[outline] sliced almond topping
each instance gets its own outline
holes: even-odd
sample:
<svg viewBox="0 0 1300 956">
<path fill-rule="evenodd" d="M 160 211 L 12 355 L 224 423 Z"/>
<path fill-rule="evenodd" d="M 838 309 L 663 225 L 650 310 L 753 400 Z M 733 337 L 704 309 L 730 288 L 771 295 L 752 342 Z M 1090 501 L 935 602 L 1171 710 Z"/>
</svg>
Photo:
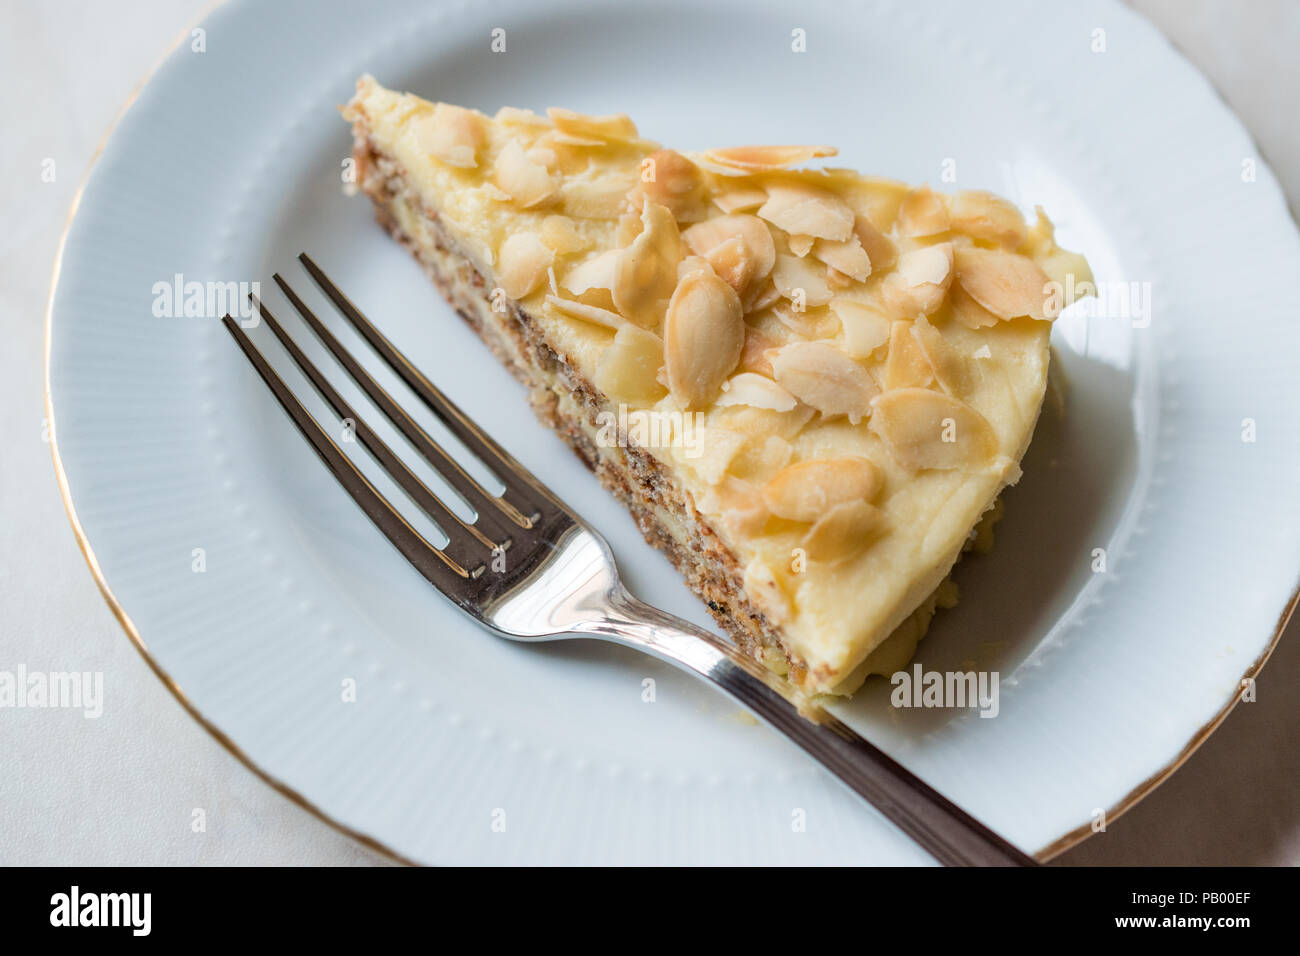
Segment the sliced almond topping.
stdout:
<svg viewBox="0 0 1300 956">
<path fill-rule="evenodd" d="M 864 502 L 848 502 L 833 507 L 818 519 L 803 540 L 803 546 L 809 558 L 815 561 L 833 563 L 849 559 L 865 550 L 886 528 L 886 518 L 881 510 Z"/>
<path fill-rule="evenodd" d="M 881 437 L 898 463 L 908 469 L 951 469 L 986 465 L 997 455 L 998 445 L 996 435 L 987 420 L 969 405 L 942 393 L 930 389 L 904 388 L 883 392 L 874 400 L 870 427 Z"/>
<path fill-rule="evenodd" d="M 645 197 L 668 208 L 679 222 L 697 221 L 703 218 L 706 210 L 703 179 L 699 168 L 684 156 L 672 150 L 660 149 L 641 160 L 639 180 L 628 193 L 628 202 L 639 209 Z"/>
<path fill-rule="evenodd" d="M 804 403 L 820 411 L 826 416 L 847 415 L 851 423 L 856 424 L 870 413 L 870 401 L 878 392 L 877 386 L 865 369 L 833 346 L 819 342 L 794 342 L 768 352 L 767 357 L 773 368 L 775 380 Z"/>
<path fill-rule="evenodd" d="M 729 214 L 756 209 L 766 201 L 767 193 L 764 188 L 757 186 L 743 186 L 721 192 L 713 196 L 713 201 L 724 213 Z"/>
<path fill-rule="evenodd" d="M 828 146 L 743 146 L 730 148 L 709 150 L 704 155 L 708 161 L 724 166 L 751 171 L 761 171 L 781 169 L 800 164 L 811 159 L 838 155 L 838 148 Z"/>
<path fill-rule="evenodd" d="M 866 216 L 859 215 L 855 217 L 853 231 L 868 256 L 872 271 L 882 272 L 892 267 L 897 259 L 897 249 L 892 240 L 878 230 Z"/>
<path fill-rule="evenodd" d="M 511 235 L 504 241 L 498 254 L 497 275 L 502 287 L 508 296 L 517 300 L 524 298 L 540 286 L 554 260 L 554 252 L 537 233 L 519 232 Z"/>
<path fill-rule="evenodd" d="M 898 320 L 892 324 L 883 382 L 885 390 L 912 388 L 927 388 L 934 380 L 934 370 L 916 338 L 912 334 L 912 321 Z"/>
<path fill-rule="evenodd" d="M 922 186 L 912 190 L 904 199 L 899 210 L 898 227 L 901 234 L 913 238 L 921 238 L 946 233 L 950 227 L 949 214 L 942 198 L 936 194 L 927 186 Z"/>
<path fill-rule="evenodd" d="M 494 117 L 497 122 L 508 125 L 514 125 L 528 127 L 534 129 L 546 129 L 554 126 L 548 118 L 529 110 L 506 106 L 499 109 Z"/>
<path fill-rule="evenodd" d="M 765 482 L 787 465 L 793 455 L 793 448 L 789 441 L 778 435 L 772 434 L 763 434 L 749 437 L 739 453 L 733 457 L 728 467 L 732 474 L 752 481 Z"/>
<path fill-rule="evenodd" d="M 749 300 L 743 303 L 747 314 L 756 313 L 774 304 L 782 297 L 780 292 L 772 281 L 769 280 L 756 286 Z"/>
<path fill-rule="evenodd" d="M 690 250 L 708 260 L 716 273 L 743 298 L 749 296 L 754 287 L 771 273 L 776 257 L 775 245 L 770 230 L 764 222 L 756 217 L 742 214 L 717 217 L 694 224 L 685 230 L 681 236 Z"/>
<path fill-rule="evenodd" d="M 808 310 L 797 310 L 788 302 L 778 302 L 770 308 L 771 314 L 787 329 L 800 338 L 806 340 L 826 340 L 834 338 L 840 330 L 841 326 L 837 315 L 825 307 L 819 307 Z"/>
<path fill-rule="evenodd" d="M 1037 319 L 1046 319 L 1045 308 L 1048 298 L 1048 278 L 1036 264 L 1026 257 L 1012 253 L 981 249 L 965 248 L 960 250 L 956 262 L 957 279 L 966 292 L 982 307 L 999 318 L 1008 319 L 1025 316 Z"/>
<path fill-rule="evenodd" d="M 549 295 L 544 299 L 545 303 L 564 315 L 617 331 L 627 324 L 621 316 L 609 310 L 579 302 L 561 298 L 556 295 Z"/>
<path fill-rule="evenodd" d="M 742 537 L 751 537 L 761 533 L 769 515 L 762 500 L 760 489 L 752 483 L 724 473 L 715 487 L 716 505 L 725 526 L 735 534 Z"/>
<path fill-rule="evenodd" d="M 811 236 L 791 234 L 787 238 L 787 245 L 791 253 L 798 257 L 806 257 L 812 249 L 814 244 L 817 240 Z"/>
<path fill-rule="evenodd" d="M 840 241 L 847 239 L 852 232 L 854 220 L 853 210 L 843 200 L 831 192 L 804 185 L 779 184 L 768 187 L 768 197 L 756 214 L 789 234 Z"/>
<path fill-rule="evenodd" d="M 980 191 L 961 191 L 952 198 L 949 214 L 952 228 L 974 238 L 997 244 L 1008 249 L 1016 249 L 1026 240 L 1028 231 L 1022 215 L 1013 204 L 988 192 Z"/>
<path fill-rule="evenodd" d="M 632 325 L 625 325 L 616 333 L 614 341 L 601 353 L 593 383 L 612 401 L 627 403 L 653 403 L 663 396 L 665 390 L 656 377 L 663 364 L 664 352 L 662 340 L 653 333 Z"/>
<path fill-rule="evenodd" d="M 843 503 L 856 502 L 868 503 L 874 499 L 883 485 L 883 474 L 874 463 L 864 457 L 847 457 L 832 459 L 810 459 L 786 466 L 764 487 L 763 496 L 768 509 L 776 516 L 798 522 L 814 522 L 830 509 Z"/>
<path fill-rule="evenodd" d="M 754 372 L 770 378 L 774 375 L 771 365 L 764 353 L 768 350 L 776 348 L 781 344 L 779 340 L 755 327 L 747 325 L 745 329 L 745 337 L 739 367 L 743 372 Z"/>
<path fill-rule="evenodd" d="M 775 265 L 772 275 L 776 289 L 798 309 L 814 308 L 832 301 L 832 292 L 828 284 L 825 271 L 807 260 L 779 253 L 775 258 Z"/>
<path fill-rule="evenodd" d="M 951 286 L 948 299 L 954 320 L 973 331 L 991 327 L 1003 320 L 985 309 L 964 290 L 959 281 Z"/>
<path fill-rule="evenodd" d="M 536 163 L 528 158 L 518 143 L 512 140 L 501 149 L 497 156 L 495 164 L 495 184 L 509 195 L 513 201 L 525 208 L 536 206 L 551 198 L 556 192 L 556 181 L 544 166 Z"/>
<path fill-rule="evenodd" d="M 752 372 L 742 372 L 733 376 L 722 386 L 723 390 L 713 404 L 722 407 L 742 405 L 779 411 L 790 411 L 797 405 L 797 400 L 787 391 L 771 379 Z"/>
<path fill-rule="evenodd" d="M 563 287 L 574 294 L 579 296 L 592 289 L 612 290 L 617 262 L 621 252 L 617 250 L 607 250 L 581 263 L 566 274 L 562 282 Z"/>
<path fill-rule="evenodd" d="M 943 302 L 951 281 L 954 259 L 952 244 L 945 242 L 909 251 L 899 257 L 896 268 L 881 285 L 881 292 L 885 302 L 899 317 L 910 318 L 916 315 L 933 313 Z"/>
<path fill-rule="evenodd" d="M 939 385 L 950 395 L 960 398 L 968 388 L 968 372 L 965 359 L 924 316 L 919 316 L 912 324 L 911 333 L 930 366 Z"/>
<path fill-rule="evenodd" d="M 846 350 L 849 356 L 855 359 L 868 358 L 889 340 L 891 329 L 891 320 L 886 314 L 870 306 L 840 297 L 831 300 L 830 307 L 840 320 L 844 335 Z"/>
<path fill-rule="evenodd" d="M 664 321 L 665 368 L 670 392 L 687 408 L 709 405 L 717 396 L 723 383 L 736 367 L 742 351 L 745 331 L 740 301 L 732 287 L 711 273 L 699 271 L 683 278 L 672 295 Z"/>
<path fill-rule="evenodd" d="M 860 282 L 868 278 L 872 270 L 872 261 L 856 235 L 844 241 L 817 240 L 812 249 L 812 255 L 835 270 Z"/>
<path fill-rule="evenodd" d="M 646 328 L 657 328 L 663 316 L 665 304 L 678 285 L 677 265 L 681 255 L 681 242 L 676 223 L 668 209 L 647 199 L 644 203 L 641 217 L 643 229 L 630 246 L 619 254 L 615 265 L 613 299 L 616 308 L 631 321 Z"/>
<path fill-rule="evenodd" d="M 541 234 L 543 241 L 560 255 L 566 255 L 585 250 L 591 245 L 591 241 L 585 238 L 579 233 L 573 220 L 566 216 L 554 214 L 546 217 L 542 223 Z"/>
<path fill-rule="evenodd" d="M 625 208 L 625 201 L 629 188 L 628 180 L 619 177 L 608 176 L 590 181 L 572 180 L 564 183 L 561 190 L 565 213 L 580 219 L 614 220 L 619 218 Z"/>
<path fill-rule="evenodd" d="M 638 134 L 636 127 L 630 118 L 623 114 L 600 116 L 587 115 L 560 108 L 549 108 L 546 113 L 558 130 L 576 137 L 607 142 L 614 142 L 635 140 Z"/>
<path fill-rule="evenodd" d="M 485 141 L 483 117 L 471 110 L 450 104 L 440 103 L 435 105 L 433 112 L 420 118 L 414 128 L 417 145 L 446 164 L 460 168 L 473 168 L 477 166 L 477 153 Z"/>
</svg>

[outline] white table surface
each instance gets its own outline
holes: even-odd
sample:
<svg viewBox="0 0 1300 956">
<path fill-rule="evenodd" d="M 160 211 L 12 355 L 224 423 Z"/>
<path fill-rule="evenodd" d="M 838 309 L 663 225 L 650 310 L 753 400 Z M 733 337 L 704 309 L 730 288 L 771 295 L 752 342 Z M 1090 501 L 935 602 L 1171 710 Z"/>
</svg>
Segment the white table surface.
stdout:
<svg viewBox="0 0 1300 956">
<path fill-rule="evenodd" d="M 53 261 L 73 197 L 99 144 L 122 105 L 164 55 L 175 38 L 209 8 L 211 0 L 144 0 L 107 4 L 86 0 L 50 0 L 40 4 L 7 3 L 0 39 L 0 126 L 7 140 L 0 161 L 0 394 L 7 436 L 0 448 L 0 671 L 102 671 L 105 701 L 102 717 L 87 720 L 79 711 L 0 708 L 0 864 L 375 864 L 385 860 L 332 829 L 262 783 L 186 714 L 128 641 L 94 584 L 68 524 L 43 433 L 43 350 L 45 310 Z M 1258 701 L 1242 705 L 1170 780 L 1105 832 L 1060 858 L 1066 864 L 1300 864 L 1300 696 L 1292 691 L 1300 674 L 1300 615 L 1257 682 Z M 1300 90 L 1300 4 L 1290 0 L 1136 0 L 1136 4 L 1212 79 L 1249 128 L 1286 188 L 1293 212 L 1300 208 L 1300 127 L 1292 121 Z M 55 182 L 42 181 L 46 159 L 55 160 Z M 191 828 L 196 808 L 204 810 L 205 831 Z"/>
</svg>

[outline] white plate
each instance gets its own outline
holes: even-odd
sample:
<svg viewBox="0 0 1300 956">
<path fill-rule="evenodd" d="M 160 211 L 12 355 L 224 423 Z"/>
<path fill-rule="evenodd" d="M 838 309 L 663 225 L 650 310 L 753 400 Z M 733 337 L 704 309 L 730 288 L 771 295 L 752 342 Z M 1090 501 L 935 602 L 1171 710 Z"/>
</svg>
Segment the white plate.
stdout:
<svg viewBox="0 0 1300 956">
<path fill-rule="evenodd" d="M 503 104 L 631 113 L 645 134 L 683 149 L 752 142 L 837 142 L 842 165 L 949 188 L 988 187 L 1052 211 L 1063 245 L 1087 252 L 1100 281 L 1149 283 L 1154 308 L 1148 328 L 1119 314 L 1061 320 L 1054 336 L 1069 388 L 1064 416 L 1046 412 L 992 554 L 962 563 L 962 605 L 940 616 L 919 654 L 926 669 L 954 670 L 970 659 L 1003 675 L 1000 716 L 890 710 L 886 683 L 874 681 L 843 712 L 923 777 L 1028 850 L 1050 852 L 1085 834 L 1095 810 L 1118 811 L 1160 779 L 1218 722 L 1268 653 L 1300 577 L 1300 405 L 1297 236 L 1274 178 L 1214 91 L 1144 22 L 1118 4 L 906 4 L 643 1 L 593 9 L 589 2 L 227 3 L 172 54 L 121 121 L 90 177 L 65 246 L 50 317 L 48 385 L 64 491 L 91 565 L 130 635 L 192 710 L 263 774 L 332 821 L 410 860 L 434 862 L 896 863 L 925 857 L 781 739 L 749 723 L 711 690 L 627 650 L 585 643 L 526 648 L 490 638 L 456 614 L 378 534 L 320 466 L 213 318 L 155 318 L 154 283 L 186 279 L 260 281 L 272 310 L 289 311 L 268 280 L 277 269 L 321 303 L 292 257 L 307 249 L 460 405 L 609 537 L 632 588 L 646 599 L 705 624 L 704 610 L 574 457 L 530 417 L 520 390 L 444 304 L 413 262 L 373 224 L 368 202 L 340 194 L 349 133 L 335 110 L 362 71 L 424 95 L 492 110 Z M 490 52 L 493 28 L 505 29 L 506 52 Z M 1095 548 L 1106 549 L 1106 573 L 1092 572 Z M 356 703 L 341 701 L 346 680 L 357 682 Z M 642 701 L 645 678 L 657 681 L 654 703 Z"/>
</svg>

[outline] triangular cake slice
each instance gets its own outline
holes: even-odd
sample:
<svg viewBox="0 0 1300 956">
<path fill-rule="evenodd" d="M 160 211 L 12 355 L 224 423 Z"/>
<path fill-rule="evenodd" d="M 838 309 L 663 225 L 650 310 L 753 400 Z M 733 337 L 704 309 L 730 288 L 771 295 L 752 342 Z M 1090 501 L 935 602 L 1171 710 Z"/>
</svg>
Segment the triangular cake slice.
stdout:
<svg viewBox="0 0 1300 956">
<path fill-rule="evenodd" d="M 1015 206 L 985 192 L 938 193 L 840 169 L 794 169 L 836 151 L 823 147 L 749 147 L 680 154 L 642 138 L 628 117 L 501 109 L 493 116 L 392 91 L 363 76 L 343 116 L 353 124 L 357 183 L 376 204 L 379 220 L 417 257 L 452 304 L 530 391 L 532 405 L 628 507 L 648 540 L 663 550 L 742 647 L 810 692 L 850 693 L 871 672 L 890 673 L 907 662 L 938 604 L 951 597 L 947 575 L 1006 485 L 1015 482 L 1046 392 L 1051 318 L 1063 303 L 1051 292 L 1089 274 L 1082 258 L 1057 248 L 1046 216 L 1029 225 Z"/>
</svg>

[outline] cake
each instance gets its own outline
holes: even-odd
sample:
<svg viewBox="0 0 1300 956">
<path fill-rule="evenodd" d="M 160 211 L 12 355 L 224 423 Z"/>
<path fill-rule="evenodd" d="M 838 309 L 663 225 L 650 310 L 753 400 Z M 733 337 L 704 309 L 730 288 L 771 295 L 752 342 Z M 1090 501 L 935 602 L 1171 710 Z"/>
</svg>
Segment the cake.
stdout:
<svg viewBox="0 0 1300 956">
<path fill-rule="evenodd" d="M 664 552 L 739 646 L 810 694 L 851 694 L 870 673 L 890 674 L 909 661 L 936 608 L 956 599 L 949 575 L 964 549 L 986 536 L 1003 488 L 1016 481 L 1047 389 L 1051 321 L 1089 272 L 1083 257 L 1057 247 L 1052 225 L 1040 209 L 1032 223 L 1010 202 L 983 191 L 942 192 L 814 164 L 837 151 L 823 146 L 741 147 L 679 153 L 642 138 L 629 117 L 501 108 L 494 116 L 389 90 L 364 75 L 343 113 L 353 130 L 356 185 L 373 200 L 378 220 L 417 258 L 451 304 L 527 389 L 532 406 L 628 508 L 648 541 Z"/>
</svg>

